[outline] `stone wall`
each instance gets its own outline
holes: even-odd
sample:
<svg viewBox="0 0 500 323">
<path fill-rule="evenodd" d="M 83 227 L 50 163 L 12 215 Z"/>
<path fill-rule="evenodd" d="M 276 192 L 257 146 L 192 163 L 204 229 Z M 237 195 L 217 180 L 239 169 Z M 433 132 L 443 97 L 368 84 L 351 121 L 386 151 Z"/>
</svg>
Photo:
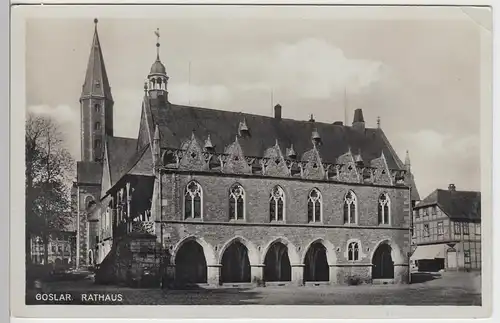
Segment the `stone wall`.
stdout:
<svg viewBox="0 0 500 323">
<path fill-rule="evenodd" d="M 185 241 L 196 240 L 203 248 L 208 267 L 208 283 L 219 284 L 221 260 L 224 250 L 233 240 L 238 240 L 244 244 L 248 250 L 253 282 L 262 280 L 264 258 L 268 248 L 274 242 L 279 241 L 287 246 L 292 270 L 292 280 L 300 285 L 303 278 L 304 257 L 311 243 L 319 241 L 326 247 L 331 283 L 347 284 L 353 279 L 363 283 L 371 282 L 372 261 L 373 253 L 381 243 L 386 243 L 391 247 L 396 283 L 404 283 L 408 281 L 408 259 L 410 232 L 410 198 L 408 189 L 399 187 L 347 184 L 295 179 L 261 178 L 223 175 L 196 175 L 171 173 L 162 175 L 162 213 L 156 228 L 158 239 L 165 247 L 171 255 L 171 266 L 175 266 L 175 255 Z M 203 218 L 183 220 L 183 195 L 186 184 L 194 179 L 203 187 Z M 229 220 L 228 211 L 228 189 L 235 183 L 241 184 L 245 190 L 245 199 L 246 215 L 244 220 Z M 280 185 L 286 193 L 285 208 L 285 221 L 276 223 L 269 220 L 269 194 L 274 185 Z M 323 221 L 319 223 L 307 223 L 307 197 L 312 188 L 320 189 L 323 200 Z M 345 225 L 343 221 L 343 197 L 350 189 L 356 194 L 358 206 L 358 223 L 353 225 Z M 390 197 L 391 222 L 387 225 L 378 225 L 378 197 L 384 192 Z M 357 241 L 360 245 L 359 259 L 353 262 L 348 260 L 347 248 L 350 241 Z"/>
</svg>

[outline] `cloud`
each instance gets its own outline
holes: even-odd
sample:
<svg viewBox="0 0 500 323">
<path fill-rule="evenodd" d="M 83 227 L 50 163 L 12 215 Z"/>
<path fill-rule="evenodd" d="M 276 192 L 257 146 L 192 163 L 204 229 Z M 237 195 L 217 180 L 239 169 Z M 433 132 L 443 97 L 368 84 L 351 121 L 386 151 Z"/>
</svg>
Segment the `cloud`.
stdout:
<svg viewBox="0 0 500 323">
<path fill-rule="evenodd" d="M 60 132 L 62 133 L 64 144 L 75 160 L 80 157 L 80 121 L 79 123 L 80 117 L 79 110 L 67 105 L 59 105 L 55 106 L 45 105 L 31 105 L 33 106 L 28 106 L 27 111 L 34 114 L 51 118 L 59 127 Z"/>
<path fill-rule="evenodd" d="M 395 142 L 401 146 L 402 142 L 410 150 L 410 154 L 412 165 L 412 171 L 415 175 L 417 186 L 423 198 L 437 188 L 446 188 L 448 184 L 453 183 L 457 185 L 457 189 L 466 190 L 480 190 L 480 170 L 479 166 L 480 146 L 480 140 L 479 135 L 474 134 L 470 135 L 457 135 L 449 133 L 444 133 L 429 129 L 423 129 L 415 133 L 408 134 L 401 134 Z"/>
<path fill-rule="evenodd" d="M 359 93 L 385 78 L 389 72 L 389 68 L 381 62 L 365 59 L 356 59 L 348 58 L 342 50 L 331 43 L 321 39 L 309 38 L 293 43 L 280 43 L 275 46 L 267 53 L 259 53 L 254 60 L 243 56 L 237 65 L 255 70 L 262 69 L 261 78 L 252 83 L 240 85 L 238 89 L 260 89 L 268 91 L 273 88 L 282 91 L 292 91 L 298 93 L 300 97 L 308 99 L 326 99 L 343 92 L 347 90 L 351 94 Z"/>
</svg>

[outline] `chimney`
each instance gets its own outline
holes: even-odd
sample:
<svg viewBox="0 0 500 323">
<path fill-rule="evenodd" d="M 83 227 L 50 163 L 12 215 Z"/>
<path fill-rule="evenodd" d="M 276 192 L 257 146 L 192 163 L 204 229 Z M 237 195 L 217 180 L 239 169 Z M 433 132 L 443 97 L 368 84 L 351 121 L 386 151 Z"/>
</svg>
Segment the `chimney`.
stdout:
<svg viewBox="0 0 500 323">
<path fill-rule="evenodd" d="M 365 124 L 363 114 L 362 109 L 356 109 L 354 113 L 354 116 L 352 126 L 353 128 L 362 132 L 364 132 L 365 128 Z"/>
<path fill-rule="evenodd" d="M 336 121 L 332 124 L 334 125 L 343 126 L 343 122 L 341 121 Z"/>
<path fill-rule="evenodd" d="M 280 104 L 276 104 L 278 105 L 275 105 L 274 110 L 274 118 L 278 120 L 281 120 L 282 116 L 282 108 Z"/>
<path fill-rule="evenodd" d="M 450 191 L 456 191 L 456 187 L 455 184 L 449 184 L 448 189 Z"/>
</svg>

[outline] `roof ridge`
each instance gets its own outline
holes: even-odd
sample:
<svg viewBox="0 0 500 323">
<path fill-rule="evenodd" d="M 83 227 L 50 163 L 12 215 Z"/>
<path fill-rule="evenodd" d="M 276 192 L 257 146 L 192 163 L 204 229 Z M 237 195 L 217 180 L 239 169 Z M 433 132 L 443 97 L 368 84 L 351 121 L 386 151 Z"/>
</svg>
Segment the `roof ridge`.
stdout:
<svg viewBox="0 0 500 323">
<path fill-rule="evenodd" d="M 245 112 L 235 111 L 222 110 L 213 108 L 208 108 L 204 107 L 187 105 L 175 104 L 172 103 L 171 105 L 176 107 L 196 109 L 209 111 L 213 111 L 231 114 L 237 114 L 243 116 L 253 116 L 260 117 L 273 120 L 276 118 L 272 116 Z M 314 121 L 314 125 L 326 125 L 331 126 L 342 127 L 351 129 L 353 127 L 348 125 L 343 124 L 341 125 L 337 125 L 332 122 L 331 123 L 322 121 Z M 281 118 L 280 121 L 287 121 L 302 122 L 306 124 L 312 123 L 308 120 L 293 119 L 291 118 Z M 366 127 L 365 129 L 375 130 L 379 128 Z"/>
</svg>

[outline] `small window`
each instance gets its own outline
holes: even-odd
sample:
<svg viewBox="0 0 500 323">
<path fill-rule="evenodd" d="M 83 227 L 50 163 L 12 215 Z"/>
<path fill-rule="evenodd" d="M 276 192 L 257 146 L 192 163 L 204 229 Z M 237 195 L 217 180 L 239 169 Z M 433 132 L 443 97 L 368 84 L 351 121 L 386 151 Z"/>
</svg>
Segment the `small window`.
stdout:
<svg viewBox="0 0 500 323">
<path fill-rule="evenodd" d="M 344 223 L 347 224 L 356 224 L 357 222 L 357 204 L 356 195 L 351 191 L 350 191 L 345 195 L 344 200 Z"/>
<path fill-rule="evenodd" d="M 100 104 L 96 104 L 94 105 L 95 111 L 95 112 L 100 113 L 101 109 L 101 108 Z"/>
<path fill-rule="evenodd" d="M 389 224 L 390 222 L 390 200 L 387 194 L 383 194 L 379 197 L 378 206 L 378 223 L 381 224 Z"/>
<path fill-rule="evenodd" d="M 101 148 L 101 140 L 97 139 L 94 141 L 94 148 Z"/>
<path fill-rule="evenodd" d="M 51 250 L 52 248 L 52 252 L 56 252 L 56 246 L 54 245 L 52 245 Z"/>
<path fill-rule="evenodd" d="M 461 233 L 461 223 L 459 222 L 454 222 L 454 234 L 456 235 L 460 235 Z"/>
<path fill-rule="evenodd" d="M 231 187 L 230 191 L 229 202 L 229 218 L 232 220 L 241 220 L 245 218 L 245 192 L 242 186 L 238 184 L 236 184 Z"/>
<path fill-rule="evenodd" d="M 58 252 L 62 252 L 62 246 L 58 246 Z"/>
<path fill-rule="evenodd" d="M 194 181 L 191 181 L 186 187 L 184 198 L 185 212 L 185 219 L 192 218 L 202 218 L 202 194 L 203 194 L 202 190 L 201 185 Z"/>
<path fill-rule="evenodd" d="M 430 233 L 429 235 L 429 224 L 424 224 L 424 228 L 423 229 L 424 233 L 424 237 L 429 237 Z"/>
<path fill-rule="evenodd" d="M 465 222 L 463 224 L 463 234 L 465 235 L 469 235 L 469 223 Z"/>
<path fill-rule="evenodd" d="M 100 122 L 96 122 L 94 126 L 95 131 L 96 130 L 100 130 L 101 129 L 101 125 Z"/>
<path fill-rule="evenodd" d="M 465 264 L 469 264 L 471 263 L 470 254 L 470 250 L 464 250 L 464 262 Z"/>
<path fill-rule="evenodd" d="M 270 221 L 283 221 L 284 217 L 285 207 L 285 194 L 283 189 L 279 186 L 275 186 L 272 191 L 270 195 L 269 205 L 270 209 Z"/>
<path fill-rule="evenodd" d="M 437 207 L 436 206 L 432 206 L 431 210 L 432 214 L 432 215 L 436 215 L 437 213 Z"/>
<path fill-rule="evenodd" d="M 318 189 L 314 188 L 314 189 L 310 191 L 308 198 L 308 222 L 321 222 L 322 214 L 322 199 L 321 194 Z"/>
<path fill-rule="evenodd" d="M 475 226 L 475 234 L 478 236 L 482 235 L 481 234 L 481 227 L 479 223 L 476 223 Z"/>
<path fill-rule="evenodd" d="M 437 233 L 439 236 L 443 235 L 443 222 L 438 222 L 437 225 Z"/>
<path fill-rule="evenodd" d="M 350 242 L 348 246 L 348 260 L 351 261 L 355 261 L 359 260 L 359 244 L 356 242 Z"/>
</svg>

